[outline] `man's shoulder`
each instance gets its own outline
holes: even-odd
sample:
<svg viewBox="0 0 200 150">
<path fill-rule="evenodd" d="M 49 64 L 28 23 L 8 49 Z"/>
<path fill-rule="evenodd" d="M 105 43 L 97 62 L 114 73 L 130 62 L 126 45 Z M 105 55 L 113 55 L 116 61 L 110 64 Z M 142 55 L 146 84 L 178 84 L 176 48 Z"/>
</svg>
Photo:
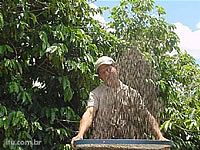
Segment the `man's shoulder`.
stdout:
<svg viewBox="0 0 200 150">
<path fill-rule="evenodd" d="M 101 84 L 91 91 L 92 93 L 97 94 L 104 91 L 106 88 L 106 87 L 103 83 Z"/>
</svg>

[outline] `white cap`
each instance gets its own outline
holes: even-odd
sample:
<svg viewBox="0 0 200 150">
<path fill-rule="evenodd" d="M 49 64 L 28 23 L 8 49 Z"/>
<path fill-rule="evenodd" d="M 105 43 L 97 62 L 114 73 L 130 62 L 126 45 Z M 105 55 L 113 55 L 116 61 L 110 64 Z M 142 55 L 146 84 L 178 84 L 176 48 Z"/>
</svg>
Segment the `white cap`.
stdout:
<svg viewBox="0 0 200 150">
<path fill-rule="evenodd" d="M 95 68 L 97 73 L 98 68 L 102 65 L 105 64 L 110 65 L 115 63 L 115 62 L 111 57 L 105 56 L 103 56 L 99 58 L 98 59 L 95 63 Z"/>
</svg>

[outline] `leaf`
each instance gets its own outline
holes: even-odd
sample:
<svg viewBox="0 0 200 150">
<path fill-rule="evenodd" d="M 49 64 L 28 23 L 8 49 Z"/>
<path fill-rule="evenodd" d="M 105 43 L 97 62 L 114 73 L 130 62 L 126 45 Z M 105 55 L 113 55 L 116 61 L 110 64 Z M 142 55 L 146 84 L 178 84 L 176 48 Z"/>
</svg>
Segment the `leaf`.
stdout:
<svg viewBox="0 0 200 150">
<path fill-rule="evenodd" d="M 20 74 L 22 74 L 22 67 L 20 63 L 16 60 L 15 63 L 17 67 Z"/>
<path fill-rule="evenodd" d="M 48 108 L 45 112 L 45 115 L 48 119 L 50 116 L 50 112 Z"/>
<path fill-rule="evenodd" d="M 25 136 L 29 139 L 32 140 L 32 137 L 28 132 L 24 131 Z"/>
<path fill-rule="evenodd" d="M 88 62 L 94 62 L 93 57 L 91 55 L 86 53 L 84 57 L 85 61 Z"/>
<path fill-rule="evenodd" d="M 12 53 L 13 52 L 14 52 L 13 48 L 6 44 L 5 47 L 7 51 Z"/>
<path fill-rule="evenodd" d="M 12 124 L 12 126 L 15 126 L 19 123 L 20 119 L 21 118 L 15 117 L 13 117 Z"/>
<path fill-rule="evenodd" d="M 3 125 L 5 130 L 7 130 L 9 127 L 9 122 L 8 117 L 4 117 L 3 120 L 4 124 Z"/>
<path fill-rule="evenodd" d="M 26 95 L 25 91 L 22 91 L 21 94 L 22 103 L 25 103 L 26 101 Z"/>
<path fill-rule="evenodd" d="M 62 85 L 64 93 L 64 101 L 66 101 L 66 102 L 71 100 L 73 95 L 73 93 L 70 86 L 70 82 L 67 77 L 68 76 L 63 76 L 61 82 L 62 80 Z"/>
<path fill-rule="evenodd" d="M 20 26 L 24 31 L 25 27 L 29 27 L 29 24 L 23 21 L 20 21 Z"/>
<path fill-rule="evenodd" d="M 60 135 L 61 132 L 60 129 L 56 129 L 57 134 Z"/>
<path fill-rule="evenodd" d="M 10 53 L 15 52 L 13 50 L 9 45 L 5 44 L 6 45 L 1 45 L 0 48 L 0 54 L 2 54 L 6 52 L 12 52 Z"/>
<path fill-rule="evenodd" d="M 161 129 L 164 129 L 165 133 L 167 131 L 170 126 L 171 122 L 171 120 L 168 120 L 166 121 L 162 124 Z"/>
<path fill-rule="evenodd" d="M 3 118 L 0 118 L 0 128 L 2 128 L 4 124 Z"/>
<path fill-rule="evenodd" d="M 55 119 L 56 115 L 56 113 L 52 108 L 51 111 L 51 122 L 53 123 Z"/>
<path fill-rule="evenodd" d="M 30 15 L 34 25 L 35 25 L 36 22 L 37 24 L 37 19 L 35 15 L 36 14 L 30 13 Z"/>
<path fill-rule="evenodd" d="M 67 77 L 68 76 L 63 76 L 62 78 L 62 82 L 63 88 L 64 90 L 70 86 L 70 83 Z"/>
<path fill-rule="evenodd" d="M 64 90 L 64 98 L 65 102 L 70 101 L 71 100 L 73 96 L 73 92 L 72 92 L 71 88 L 68 88 Z"/>
<path fill-rule="evenodd" d="M 36 126 L 39 130 L 43 130 L 42 127 L 39 122 L 34 122 L 35 128 Z"/>
<path fill-rule="evenodd" d="M 9 113 L 7 120 L 8 121 L 6 126 L 8 127 L 13 125 L 13 120 L 14 122 L 13 118 L 14 120 L 16 113 L 15 111 L 11 111 L 13 112 Z M 5 125 L 5 124 L 4 123 L 4 125 Z"/>
<path fill-rule="evenodd" d="M 68 66 L 69 70 L 77 70 L 77 66 L 78 66 L 76 62 L 72 60 L 68 60 L 64 63 Z"/>
<path fill-rule="evenodd" d="M 66 119 L 73 120 L 77 119 L 77 115 L 76 117 L 75 113 L 72 108 L 68 107 L 67 106 L 67 110 L 66 108 L 64 115 L 65 114 Z"/>
<path fill-rule="evenodd" d="M 65 44 L 61 43 L 59 43 L 59 45 L 62 51 L 63 52 L 67 53 L 68 52 L 68 48 Z"/>
<path fill-rule="evenodd" d="M 45 50 L 47 48 L 48 44 L 48 38 L 46 32 L 42 31 L 40 31 L 39 34 L 40 39 L 43 41 L 42 45 L 42 49 Z"/>
<path fill-rule="evenodd" d="M 0 117 L 6 116 L 7 115 L 7 111 L 6 107 L 0 104 Z"/>
<path fill-rule="evenodd" d="M 85 73 L 88 67 L 86 63 L 79 63 L 77 67 L 81 70 L 82 73 Z"/>
<path fill-rule="evenodd" d="M 4 53 L 4 46 L 1 45 L 0 48 L 0 55 Z"/>
<path fill-rule="evenodd" d="M 164 8 L 160 6 L 156 6 L 159 16 L 160 15 L 166 14 L 165 9 Z"/>
<path fill-rule="evenodd" d="M 16 97 L 20 100 L 22 100 L 22 104 L 28 104 L 28 103 L 32 104 L 32 99 L 30 94 L 26 91 L 21 90 L 23 91 L 19 92 L 18 97 Z"/>
<path fill-rule="evenodd" d="M 4 59 L 4 63 L 5 67 L 9 67 L 11 65 L 11 61 L 8 59 Z"/>
<path fill-rule="evenodd" d="M 72 33 L 71 31 L 70 42 L 75 42 L 76 41 L 76 37 L 73 31 Z"/>
<path fill-rule="evenodd" d="M 28 128 L 29 126 L 29 125 L 28 121 L 24 118 L 23 119 L 21 122 L 22 127 L 24 128 Z"/>
<path fill-rule="evenodd" d="M 0 29 L 2 29 L 4 25 L 4 21 L 2 13 L 0 13 Z"/>
<path fill-rule="evenodd" d="M 46 52 L 49 53 L 54 53 L 58 48 L 58 46 L 54 46 L 56 45 L 52 46 L 51 46 L 46 49 Z"/>
</svg>

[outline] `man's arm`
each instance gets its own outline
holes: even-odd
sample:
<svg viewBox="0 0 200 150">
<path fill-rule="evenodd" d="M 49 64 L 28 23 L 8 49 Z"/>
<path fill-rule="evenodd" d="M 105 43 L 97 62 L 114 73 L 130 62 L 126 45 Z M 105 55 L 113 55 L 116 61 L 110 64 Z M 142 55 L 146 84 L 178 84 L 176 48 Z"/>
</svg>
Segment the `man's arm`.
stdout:
<svg viewBox="0 0 200 150">
<path fill-rule="evenodd" d="M 166 140 L 168 139 L 164 138 L 161 132 L 158 124 L 156 120 L 146 108 L 145 112 L 147 116 L 148 121 L 150 125 L 150 127 L 154 135 L 157 140 Z"/>
<path fill-rule="evenodd" d="M 97 109 L 94 107 L 88 107 L 84 114 L 83 114 L 82 118 L 80 122 L 79 131 L 77 135 L 78 136 L 73 137 L 71 143 L 73 147 L 74 145 L 74 141 L 81 139 L 83 139 L 84 134 L 85 134 L 91 125 Z"/>
<path fill-rule="evenodd" d="M 158 124 L 156 120 L 152 114 L 151 116 L 151 113 L 147 110 L 149 109 L 145 108 L 144 102 L 142 97 L 141 96 L 136 90 L 132 89 L 131 90 L 133 98 L 131 99 L 134 104 L 136 104 L 138 109 L 139 113 L 141 113 L 145 116 L 141 118 L 146 119 L 147 119 L 148 123 L 150 124 L 150 128 L 152 132 L 156 139 L 161 140 L 166 140 L 168 139 L 164 138 L 161 132 Z"/>
<path fill-rule="evenodd" d="M 85 113 L 84 113 L 80 122 L 79 133 L 77 134 L 83 136 L 89 128 L 91 125 L 96 112 L 96 108 L 94 107 L 91 107 L 87 108 L 87 109 Z"/>
</svg>

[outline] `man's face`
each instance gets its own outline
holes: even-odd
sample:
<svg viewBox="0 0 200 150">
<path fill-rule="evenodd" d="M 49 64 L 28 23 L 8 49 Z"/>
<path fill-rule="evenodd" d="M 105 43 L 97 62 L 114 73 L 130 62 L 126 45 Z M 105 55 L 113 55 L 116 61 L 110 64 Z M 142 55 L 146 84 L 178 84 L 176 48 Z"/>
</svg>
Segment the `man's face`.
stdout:
<svg viewBox="0 0 200 150">
<path fill-rule="evenodd" d="M 115 67 L 112 65 L 102 64 L 104 65 L 101 65 L 98 69 L 99 76 L 100 78 L 101 79 L 107 83 L 108 85 L 112 85 L 117 79 L 118 81 L 118 72 L 116 68 L 117 67 Z"/>
</svg>

